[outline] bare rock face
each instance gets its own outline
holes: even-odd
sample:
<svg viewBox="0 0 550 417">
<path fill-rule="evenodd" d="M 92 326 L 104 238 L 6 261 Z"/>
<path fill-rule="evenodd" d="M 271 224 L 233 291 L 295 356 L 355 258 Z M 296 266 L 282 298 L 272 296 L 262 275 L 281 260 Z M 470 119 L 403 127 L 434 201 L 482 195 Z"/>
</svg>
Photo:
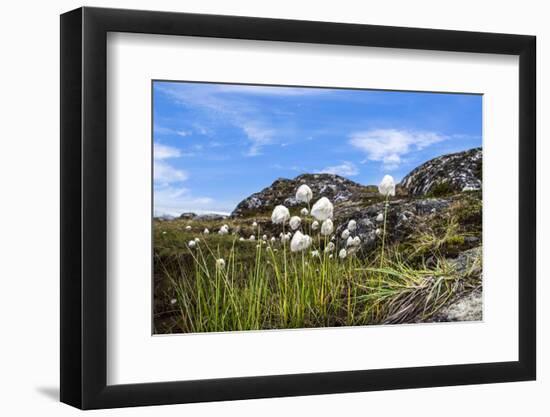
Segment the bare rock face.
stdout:
<svg viewBox="0 0 550 417">
<path fill-rule="evenodd" d="M 358 204 L 343 205 L 335 213 L 336 235 L 341 236 L 350 221 L 355 219 L 357 227 L 354 235 L 359 236 L 362 242 L 362 248 L 367 251 L 372 249 L 380 243 L 379 235 L 383 227 L 383 221 L 380 220 L 386 211 L 386 241 L 391 242 L 399 241 L 416 230 L 422 225 L 429 223 L 431 219 L 448 209 L 455 199 L 451 198 L 427 198 L 417 200 L 401 199 L 390 201 L 386 210 L 385 203 L 381 202 L 364 207 Z"/>
<path fill-rule="evenodd" d="M 411 196 L 420 196 L 425 195 L 440 196 L 458 192 L 480 190 L 482 186 L 482 148 L 475 148 L 467 151 L 445 155 L 433 159 L 421 165 L 404 177 L 400 184 L 406 189 Z"/>
<path fill-rule="evenodd" d="M 295 196 L 296 192 L 300 185 L 306 184 L 312 189 L 314 196 L 312 204 L 321 196 L 326 197 L 336 205 L 350 201 L 359 201 L 371 198 L 378 199 L 378 194 L 375 186 L 365 186 L 337 175 L 331 174 L 304 174 L 292 179 L 286 179 L 282 178 L 278 179 L 269 186 L 240 202 L 232 213 L 230 217 L 241 217 L 269 211 L 273 209 L 276 205 L 282 204 L 290 208 L 299 205 L 303 206 L 303 204 L 296 201 Z"/>
<path fill-rule="evenodd" d="M 467 321 L 482 321 L 482 294 L 481 290 L 476 290 L 464 294 L 446 305 L 438 312 L 433 321 L 440 322 Z"/>
<path fill-rule="evenodd" d="M 463 289 L 457 293 L 457 295 L 438 311 L 431 321 L 438 322 L 467 321 L 481 321 L 483 318 L 482 277 L 482 272 L 481 263 L 482 251 L 481 247 L 476 247 L 460 254 L 453 262 L 458 273 L 467 275 L 472 278 L 471 284 L 474 288 Z"/>
</svg>

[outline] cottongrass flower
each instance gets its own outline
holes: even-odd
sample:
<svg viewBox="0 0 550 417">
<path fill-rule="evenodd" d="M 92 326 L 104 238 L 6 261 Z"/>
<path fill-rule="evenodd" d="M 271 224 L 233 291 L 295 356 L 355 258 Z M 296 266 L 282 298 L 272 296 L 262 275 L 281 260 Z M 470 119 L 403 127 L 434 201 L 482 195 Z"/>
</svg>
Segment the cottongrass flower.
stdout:
<svg viewBox="0 0 550 417">
<path fill-rule="evenodd" d="M 341 234 L 341 238 L 344 240 L 348 239 L 350 235 L 350 231 L 347 229 L 345 229 Z"/>
<path fill-rule="evenodd" d="M 220 258 L 216 260 L 216 267 L 220 269 L 226 268 L 225 267 L 225 260 L 222 258 Z"/>
<path fill-rule="evenodd" d="M 332 259 L 333 258 L 333 254 L 330 254 L 329 257 L 329 259 Z"/>
<path fill-rule="evenodd" d="M 294 216 L 290 218 L 289 224 L 292 230 L 296 230 L 300 227 L 301 223 L 301 218 L 297 216 Z"/>
<path fill-rule="evenodd" d="M 319 257 L 319 252 L 318 250 L 314 250 L 312 251 L 311 252 L 311 256 L 314 257 Z"/>
<path fill-rule="evenodd" d="M 218 234 L 223 235 L 225 235 L 229 233 L 228 227 L 227 225 L 223 225 L 218 232 Z"/>
<path fill-rule="evenodd" d="M 201 240 L 197 237 L 193 240 L 197 243 L 201 242 L 199 241 Z"/>
<path fill-rule="evenodd" d="M 252 224 L 252 228 L 253 226 L 254 228 L 258 226 L 257 222 L 255 220 Z"/>
<path fill-rule="evenodd" d="M 385 175 L 382 180 L 378 187 L 379 193 L 386 197 L 391 196 L 395 196 L 395 189 L 396 185 L 394 180 L 392 176 L 388 175 Z"/>
<path fill-rule="evenodd" d="M 349 255 L 353 254 L 359 250 L 361 242 L 361 239 L 357 236 L 353 238 L 349 237 L 346 243 L 347 251 L 348 255 Z"/>
<path fill-rule="evenodd" d="M 313 206 L 311 210 L 311 215 L 321 222 L 327 219 L 332 219 L 333 215 L 333 205 L 328 198 L 323 197 L 317 201 Z"/>
<path fill-rule="evenodd" d="M 272 237 L 271 240 L 271 242 L 274 242 L 272 243 L 276 242 L 276 238 L 274 237 Z"/>
<path fill-rule="evenodd" d="M 166 235 L 166 233 L 168 232 L 164 231 L 163 230 L 162 235 Z"/>
<path fill-rule="evenodd" d="M 314 221 L 311 226 L 312 230 L 314 230 L 314 231 L 318 229 L 319 227 L 319 223 L 318 221 Z"/>
<path fill-rule="evenodd" d="M 170 300 L 170 304 L 173 305 L 177 303 L 177 300 L 174 298 Z"/>
<path fill-rule="evenodd" d="M 251 241 L 255 241 L 255 236 L 254 235 L 250 235 L 249 240 Z"/>
<path fill-rule="evenodd" d="M 271 219 L 274 224 L 283 224 L 287 222 L 289 220 L 290 216 L 289 210 L 283 205 L 279 205 L 274 208 L 274 209 L 272 213 Z"/>
<path fill-rule="evenodd" d="M 345 259 L 347 257 L 347 253 L 346 249 L 341 249 L 339 252 L 338 256 L 342 259 Z"/>
<path fill-rule="evenodd" d="M 298 189 L 296 193 L 296 200 L 299 202 L 309 203 L 312 199 L 313 195 L 312 191 L 308 185 L 302 184 Z"/>
<path fill-rule="evenodd" d="M 325 219 L 327 220 L 323 221 L 321 228 L 321 234 L 325 236 L 328 236 L 332 234 L 334 230 L 334 226 L 332 220 L 330 219 Z"/>
<path fill-rule="evenodd" d="M 290 248 L 292 252 L 297 252 L 305 250 L 311 245 L 312 241 L 311 237 L 307 235 L 302 234 L 300 231 L 296 231 L 292 239 L 290 244 Z"/>
<path fill-rule="evenodd" d="M 185 228 L 185 230 L 189 231 L 190 230 L 193 228 L 189 225 L 188 224 Z"/>
<path fill-rule="evenodd" d="M 267 235 L 264 234 L 262 237 L 262 240 L 265 241 L 267 240 Z"/>
<path fill-rule="evenodd" d="M 244 239 L 245 238 L 241 237 L 240 236 L 239 241 L 244 241 Z"/>
<path fill-rule="evenodd" d="M 210 233 L 208 228 L 205 228 L 203 232 L 203 234 L 207 234 L 206 235 Z"/>
<path fill-rule="evenodd" d="M 375 220 L 378 222 L 382 222 L 384 219 L 384 215 L 381 213 L 379 213 L 376 218 Z"/>
<path fill-rule="evenodd" d="M 358 246 L 361 244 L 361 240 L 358 235 L 353 238 L 351 236 L 347 238 L 346 245 L 347 247 Z"/>
<path fill-rule="evenodd" d="M 357 226 L 357 224 L 355 220 L 351 220 L 348 222 L 348 226 L 347 229 L 351 232 L 355 231 Z"/>
<path fill-rule="evenodd" d="M 196 245 L 196 241 L 194 240 L 192 240 L 188 242 L 188 246 L 191 248 L 194 248 Z"/>
<path fill-rule="evenodd" d="M 381 233 L 381 230 L 382 229 L 378 228 L 375 230 L 375 233 L 378 237 Z"/>
<path fill-rule="evenodd" d="M 307 216 L 309 213 L 308 209 L 306 208 L 302 208 L 300 212 L 302 216 Z"/>
<path fill-rule="evenodd" d="M 325 247 L 324 251 L 327 252 L 332 252 L 335 248 L 335 244 L 333 242 L 329 242 L 327 246 Z"/>
</svg>

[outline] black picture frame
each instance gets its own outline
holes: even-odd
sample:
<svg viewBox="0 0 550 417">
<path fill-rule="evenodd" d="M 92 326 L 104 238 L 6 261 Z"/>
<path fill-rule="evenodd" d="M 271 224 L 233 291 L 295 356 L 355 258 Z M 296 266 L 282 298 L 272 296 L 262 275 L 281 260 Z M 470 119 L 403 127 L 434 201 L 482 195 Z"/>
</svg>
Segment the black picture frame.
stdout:
<svg viewBox="0 0 550 417">
<path fill-rule="evenodd" d="M 536 38 L 531 36 L 334 23 L 164 12 L 92 8 L 84 7 L 61 15 L 61 199 L 61 401 L 82 409 L 89 409 L 319 394 L 534 380 L 536 376 L 536 145 Z M 107 209 L 107 180 L 106 41 L 108 32 L 122 32 L 328 44 L 517 55 L 519 59 L 519 330 L 519 361 L 505 362 L 265 376 L 107 386 L 107 287 L 106 283 Z"/>
</svg>

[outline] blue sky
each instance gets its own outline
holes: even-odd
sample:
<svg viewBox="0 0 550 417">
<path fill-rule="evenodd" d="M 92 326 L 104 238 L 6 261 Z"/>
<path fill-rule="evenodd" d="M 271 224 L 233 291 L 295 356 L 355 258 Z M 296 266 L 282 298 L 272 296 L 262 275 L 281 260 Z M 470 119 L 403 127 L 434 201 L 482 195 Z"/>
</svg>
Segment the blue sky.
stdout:
<svg viewBox="0 0 550 417">
<path fill-rule="evenodd" d="M 478 95 L 283 87 L 155 81 L 153 86 L 154 196 L 155 214 L 178 215 L 185 211 L 230 213 L 239 201 L 269 185 L 278 177 L 293 178 L 303 173 L 326 172 L 338 174 L 365 185 L 378 183 L 385 174 L 390 174 L 398 181 L 418 165 L 436 156 L 480 146 L 482 141 L 482 97 Z"/>
</svg>

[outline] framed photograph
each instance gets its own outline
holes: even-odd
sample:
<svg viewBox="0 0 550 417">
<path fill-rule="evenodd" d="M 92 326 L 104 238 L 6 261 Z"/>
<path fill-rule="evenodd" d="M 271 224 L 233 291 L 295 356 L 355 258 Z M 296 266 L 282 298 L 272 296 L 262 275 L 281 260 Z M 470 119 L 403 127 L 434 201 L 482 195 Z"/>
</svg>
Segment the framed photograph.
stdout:
<svg viewBox="0 0 550 417">
<path fill-rule="evenodd" d="M 535 258 L 536 239 L 535 146 L 535 37 L 529 36 L 228 16 L 91 8 L 81 8 L 61 15 L 61 401 L 85 409 L 534 380 L 536 375 Z"/>
</svg>

